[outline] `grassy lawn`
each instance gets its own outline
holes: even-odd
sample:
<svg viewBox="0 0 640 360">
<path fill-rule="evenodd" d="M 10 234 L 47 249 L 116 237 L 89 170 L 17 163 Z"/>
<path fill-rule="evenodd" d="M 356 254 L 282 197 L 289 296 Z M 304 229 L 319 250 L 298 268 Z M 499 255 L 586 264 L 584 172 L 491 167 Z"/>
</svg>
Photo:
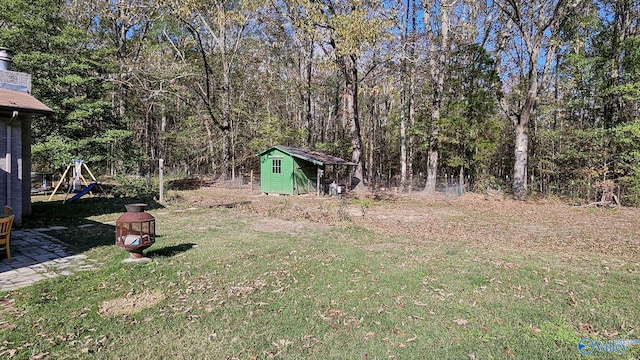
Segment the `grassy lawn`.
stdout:
<svg viewBox="0 0 640 360">
<path fill-rule="evenodd" d="M 56 277 L 17 291 L 0 294 L 0 356 L 16 359 L 43 358 L 244 359 L 290 358 L 345 359 L 480 359 L 511 358 L 518 359 L 583 358 L 576 345 L 583 336 L 605 343 L 618 339 L 640 339 L 640 247 L 637 209 L 598 209 L 574 208 L 556 202 L 490 202 L 472 194 L 455 200 L 414 198 L 391 201 L 322 199 L 311 197 L 273 197 L 212 188 L 172 193 L 166 207 L 152 205 L 151 213 L 157 218 L 157 243 L 146 252 L 154 260 L 145 266 L 128 266 L 120 263 L 128 254 L 112 245 L 114 220 L 122 213 L 124 200 L 86 199 L 73 204 L 36 203 L 30 225 L 67 225 L 70 229 L 53 234 L 100 264 L 98 270 Z M 593 351 L 592 356 L 603 359 L 640 359 L 640 345 L 629 346 L 624 354 Z M 72 225 L 92 223 L 97 226 L 78 229 Z"/>
</svg>

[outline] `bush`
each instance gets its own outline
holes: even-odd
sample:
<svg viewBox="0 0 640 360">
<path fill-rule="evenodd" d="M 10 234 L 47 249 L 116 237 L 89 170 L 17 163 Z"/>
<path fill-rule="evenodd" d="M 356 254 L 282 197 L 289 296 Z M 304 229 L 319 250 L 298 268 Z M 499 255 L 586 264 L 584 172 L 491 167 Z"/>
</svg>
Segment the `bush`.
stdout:
<svg viewBox="0 0 640 360">
<path fill-rule="evenodd" d="M 490 175 L 481 175 L 474 183 L 473 191 L 477 193 L 485 193 L 488 187 L 498 190 L 502 190 L 505 188 L 505 184 L 501 181 Z"/>
<path fill-rule="evenodd" d="M 158 192 L 159 188 L 155 182 L 153 177 L 144 177 L 132 175 L 122 175 L 114 177 L 115 185 L 110 192 L 115 197 L 138 197 L 142 198 L 155 196 Z"/>
</svg>

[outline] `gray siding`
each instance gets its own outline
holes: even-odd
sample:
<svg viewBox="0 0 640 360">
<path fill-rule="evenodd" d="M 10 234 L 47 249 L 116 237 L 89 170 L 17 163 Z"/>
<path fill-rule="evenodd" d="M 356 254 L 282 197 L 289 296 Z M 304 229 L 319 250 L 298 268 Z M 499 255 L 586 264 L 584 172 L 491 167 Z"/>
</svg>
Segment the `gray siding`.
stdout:
<svg viewBox="0 0 640 360">
<path fill-rule="evenodd" d="M 16 217 L 15 222 L 21 224 L 23 216 L 29 214 L 31 210 L 30 185 L 31 162 L 30 157 L 31 152 L 30 147 L 30 122 L 29 117 L 20 116 L 11 123 L 11 147 L 10 151 L 11 165 L 7 168 L 7 132 L 10 119 L 6 116 L 0 114 L 0 209 L 7 205 L 11 206 Z M 7 186 L 8 181 L 12 184 L 10 191 Z"/>
</svg>

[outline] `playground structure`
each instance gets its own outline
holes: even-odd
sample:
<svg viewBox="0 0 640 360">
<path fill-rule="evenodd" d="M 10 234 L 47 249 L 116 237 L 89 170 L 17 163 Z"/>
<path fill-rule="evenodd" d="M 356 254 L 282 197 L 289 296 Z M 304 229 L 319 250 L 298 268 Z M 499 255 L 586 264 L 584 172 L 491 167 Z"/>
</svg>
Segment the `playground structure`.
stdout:
<svg viewBox="0 0 640 360">
<path fill-rule="evenodd" d="M 75 159 L 68 165 L 60 180 L 56 185 L 52 193 L 48 199 L 49 202 L 57 192 L 63 183 L 67 183 L 68 185 L 63 203 L 67 201 L 68 196 L 72 191 L 76 194 L 68 200 L 72 202 L 92 191 L 98 183 L 97 180 L 89 168 L 83 160 Z M 93 182 L 89 183 L 82 173 L 83 168 L 88 174 Z M 66 182 L 67 176 L 69 174 L 69 170 L 71 170 L 71 177 L 69 182 Z"/>
</svg>

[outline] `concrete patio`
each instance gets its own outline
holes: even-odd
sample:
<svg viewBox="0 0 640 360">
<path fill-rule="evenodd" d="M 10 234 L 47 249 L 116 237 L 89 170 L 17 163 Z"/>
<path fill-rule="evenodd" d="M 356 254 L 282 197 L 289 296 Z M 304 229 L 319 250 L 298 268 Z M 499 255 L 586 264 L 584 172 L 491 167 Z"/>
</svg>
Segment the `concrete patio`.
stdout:
<svg viewBox="0 0 640 360">
<path fill-rule="evenodd" d="M 78 271 L 86 271 L 95 269 L 95 261 L 83 255 L 74 255 L 64 244 L 44 232 L 63 229 L 64 227 L 54 227 L 49 228 L 14 230 L 11 234 L 11 249 L 12 261 L 8 262 L 4 250 L 0 255 L 0 291 L 6 291 L 15 290 L 42 280 L 62 275 L 69 275 Z"/>
</svg>

